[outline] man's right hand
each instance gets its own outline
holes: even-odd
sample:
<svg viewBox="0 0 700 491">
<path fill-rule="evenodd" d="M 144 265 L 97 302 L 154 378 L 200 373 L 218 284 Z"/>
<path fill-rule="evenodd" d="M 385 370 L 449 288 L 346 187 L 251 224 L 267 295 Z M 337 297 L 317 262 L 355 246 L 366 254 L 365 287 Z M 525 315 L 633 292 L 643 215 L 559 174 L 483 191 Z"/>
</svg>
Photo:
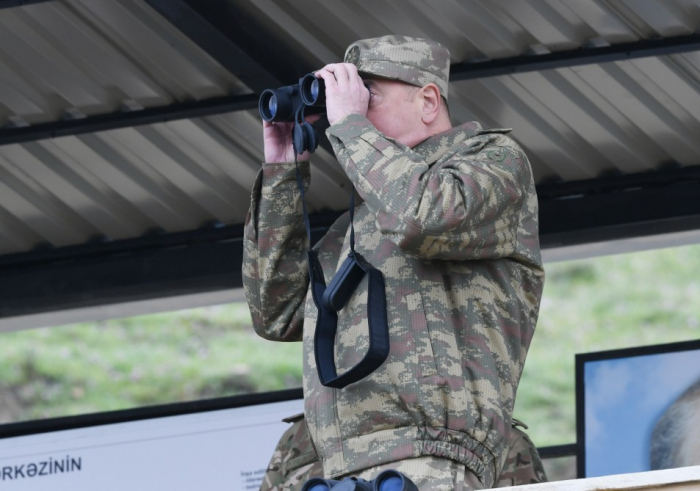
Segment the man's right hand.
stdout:
<svg viewBox="0 0 700 491">
<path fill-rule="evenodd" d="M 287 122 L 271 122 L 263 121 L 264 155 L 266 163 L 283 163 L 294 162 L 294 151 L 292 143 L 292 130 L 295 123 Z M 298 155 L 297 161 L 305 161 L 309 160 L 309 151 Z M 319 119 L 320 115 L 310 115 L 305 120 L 312 123 Z"/>
</svg>

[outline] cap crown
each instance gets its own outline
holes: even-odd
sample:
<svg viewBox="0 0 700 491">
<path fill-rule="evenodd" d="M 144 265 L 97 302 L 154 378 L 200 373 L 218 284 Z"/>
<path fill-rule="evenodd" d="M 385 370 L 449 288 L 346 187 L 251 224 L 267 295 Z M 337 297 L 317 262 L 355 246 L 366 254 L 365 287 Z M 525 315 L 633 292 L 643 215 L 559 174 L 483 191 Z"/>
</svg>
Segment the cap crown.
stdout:
<svg viewBox="0 0 700 491">
<path fill-rule="evenodd" d="M 351 44 L 346 51 L 344 62 L 355 64 L 361 74 L 372 75 L 382 78 L 398 80 L 420 87 L 432 82 L 438 86 L 443 97 L 447 100 L 450 64 L 450 58 L 449 51 L 437 42 L 431 40 L 402 36 L 390 35 L 381 37 L 360 40 Z"/>
</svg>

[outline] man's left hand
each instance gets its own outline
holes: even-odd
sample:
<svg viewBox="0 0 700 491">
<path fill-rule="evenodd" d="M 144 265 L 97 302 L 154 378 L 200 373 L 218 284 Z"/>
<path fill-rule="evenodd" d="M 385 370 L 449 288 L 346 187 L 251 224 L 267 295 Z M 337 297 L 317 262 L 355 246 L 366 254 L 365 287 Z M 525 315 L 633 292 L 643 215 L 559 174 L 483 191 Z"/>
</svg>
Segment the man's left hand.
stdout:
<svg viewBox="0 0 700 491">
<path fill-rule="evenodd" d="M 316 76 L 324 80 L 326 93 L 326 108 L 328 121 L 331 125 L 350 114 L 358 114 L 366 117 L 370 96 L 369 91 L 360 77 L 354 64 L 346 63 L 328 64 L 316 73 Z"/>
</svg>

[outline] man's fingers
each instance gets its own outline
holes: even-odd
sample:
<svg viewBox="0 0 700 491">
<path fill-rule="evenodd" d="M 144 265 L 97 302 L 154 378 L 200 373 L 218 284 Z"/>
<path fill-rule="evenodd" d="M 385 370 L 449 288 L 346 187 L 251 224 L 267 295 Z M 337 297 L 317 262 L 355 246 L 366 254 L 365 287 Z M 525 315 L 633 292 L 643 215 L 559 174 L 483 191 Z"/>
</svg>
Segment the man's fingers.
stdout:
<svg viewBox="0 0 700 491">
<path fill-rule="evenodd" d="M 322 69 L 316 72 L 316 75 L 323 79 L 327 90 L 329 86 L 330 87 L 337 86 L 337 81 L 333 73 L 328 70 L 328 65 Z"/>
<path fill-rule="evenodd" d="M 326 87 L 330 86 L 337 86 L 338 90 L 342 92 L 350 90 L 355 90 L 359 87 L 364 85 L 361 78 L 358 73 L 357 67 L 354 64 L 344 63 L 326 65 L 323 69 L 316 73 L 321 75 L 326 83 Z"/>
<path fill-rule="evenodd" d="M 359 78 L 358 70 L 356 65 L 349 63 L 345 63 L 341 65 L 343 65 L 347 71 L 349 78 Z"/>
<path fill-rule="evenodd" d="M 333 74 L 338 84 L 339 88 L 341 88 L 347 84 L 347 73 L 344 69 L 341 64 L 334 64 L 329 67 L 329 71 Z"/>
<path fill-rule="evenodd" d="M 367 111 L 367 105 L 369 98 L 369 94 L 357 72 L 357 68 L 351 64 L 328 64 L 316 74 L 325 81 L 327 114 L 328 120 L 331 124 L 349 114 L 356 114 L 365 115 Z"/>
<path fill-rule="evenodd" d="M 339 89 L 344 91 L 349 89 L 355 85 L 356 79 L 358 79 L 357 71 L 354 65 L 348 64 L 336 64 L 334 68 L 334 73 L 338 82 Z"/>
</svg>

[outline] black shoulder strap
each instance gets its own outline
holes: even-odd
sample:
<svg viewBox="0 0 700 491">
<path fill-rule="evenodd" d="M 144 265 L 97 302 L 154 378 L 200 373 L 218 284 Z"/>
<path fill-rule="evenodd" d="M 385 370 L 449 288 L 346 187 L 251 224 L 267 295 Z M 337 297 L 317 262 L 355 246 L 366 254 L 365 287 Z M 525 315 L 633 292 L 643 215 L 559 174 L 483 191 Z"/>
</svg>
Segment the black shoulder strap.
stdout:
<svg viewBox="0 0 700 491">
<path fill-rule="evenodd" d="M 320 382 L 326 387 L 341 388 L 364 378 L 380 367 L 387 358 L 390 350 L 386 303 L 385 285 L 381 271 L 375 268 L 354 250 L 355 241 L 354 230 L 354 188 L 351 193 L 350 210 L 350 252 L 349 259 L 355 262 L 368 276 L 367 312 L 369 336 L 369 347 L 364 357 L 359 363 L 342 374 L 338 376 L 335 364 L 335 340 L 337 332 L 338 314 L 323 301 L 323 296 L 326 290 L 325 278 L 316 252 L 310 247 L 307 252 L 310 279 L 313 299 L 318 311 L 318 315 L 314 339 L 314 353 Z M 303 182 L 297 165 L 296 171 L 297 181 L 301 194 L 304 222 L 309 240 L 311 236 L 309 219 L 304 202 Z"/>
<path fill-rule="evenodd" d="M 341 375 L 337 374 L 334 358 L 334 350 L 338 319 L 337 313 L 326 306 L 321 300 L 325 287 L 322 276 L 318 278 L 316 274 L 321 268 L 315 251 L 310 250 L 307 252 L 312 280 L 312 296 L 318 311 L 318 316 L 314 339 L 314 351 L 319 379 L 324 386 L 336 388 L 341 388 L 358 381 L 369 375 L 382 365 L 388 356 L 390 348 L 386 306 L 385 286 L 382 273 L 364 260 L 358 253 L 354 254 L 359 266 L 368 274 L 368 292 L 367 309 L 369 340 L 369 345 L 366 354 L 360 362 Z"/>
</svg>

